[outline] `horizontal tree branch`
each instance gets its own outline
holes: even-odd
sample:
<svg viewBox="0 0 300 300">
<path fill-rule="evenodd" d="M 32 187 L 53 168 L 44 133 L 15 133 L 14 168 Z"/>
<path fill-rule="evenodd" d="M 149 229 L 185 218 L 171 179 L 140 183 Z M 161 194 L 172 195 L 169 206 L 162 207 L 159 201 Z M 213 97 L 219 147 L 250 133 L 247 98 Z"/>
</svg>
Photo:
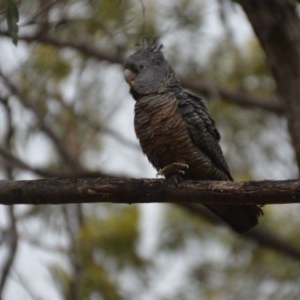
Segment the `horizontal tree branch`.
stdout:
<svg viewBox="0 0 300 300">
<path fill-rule="evenodd" d="M 99 178 L 61 178 L 24 181 L 10 181 L 4 180 L 0 181 L 0 204 L 8 205 L 17 204 L 56 204 L 79 203 L 93 203 L 100 202 L 123 203 L 197 203 L 214 205 L 225 204 L 235 205 L 266 204 L 300 203 L 300 180 L 274 181 L 231 182 L 213 181 L 184 181 L 177 183 L 171 180 L 159 179 L 127 179 L 107 177 Z"/>
<path fill-rule="evenodd" d="M 202 206 L 194 204 L 203 203 L 215 204 L 219 203 L 242 204 L 263 204 L 300 202 L 300 180 L 278 181 L 234 182 L 200 181 L 184 181 L 180 183 L 176 183 L 171 180 L 159 179 L 126 179 L 111 177 L 101 177 L 99 178 L 59 178 L 23 181 L 16 181 L 0 180 L 0 204 L 10 205 L 17 204 L 54 204 L 103 202 L 126 203 L 143 203 L 158 202 L 162 203 L 173 202 L 214 224 L 224 224 L 217 218 Z M 261 228 L 255 228 L 243 235 L 244 238 L 253 240 L 260 245 L 274 250 L 300 261 L 300 249 L 279 237 Z"/>
</svg>

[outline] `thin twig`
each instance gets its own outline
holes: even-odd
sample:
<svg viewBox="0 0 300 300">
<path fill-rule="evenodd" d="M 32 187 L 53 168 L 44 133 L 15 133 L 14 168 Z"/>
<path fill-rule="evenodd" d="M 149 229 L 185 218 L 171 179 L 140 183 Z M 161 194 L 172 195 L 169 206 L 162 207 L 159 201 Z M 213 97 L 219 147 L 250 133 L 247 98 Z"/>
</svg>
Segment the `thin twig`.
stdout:
<svg viewBox="0 0 300 300">
<path fill-rule="evenodd" d="M 5 260 L 4 264 L 2 268 L 2 272 L 0 275 L 0 299 L 2 299 L 3 295 L 4 288 L 6 284 L 8 278 L 12 267 L 14 262 L 15 257 L 17 252 L 18 244 L 18 236 L 16 226 L 16 221 L 14 213 L 14 206 L 12 206 L 7 209 L 7 213 L 9 220 L 9 237 L 8 254 Z"/>
<path fill-rule="evenodd" d="M 73 158 L 71 154 L 67 150 L 60 139 L 45 121 L 43 117 L 36 107 L 32 104 L 28 98 L 19 90 L 17 86 L 13 84 L 11 80 L 0 70 L 0 76 L 2 80 L 11 93 L 18 97 L 18 98 L 25 107 L 34 113 L 39 125 L 39 127 L 53 143 L 63 159 L 72 169 L 81 170 L 81 167 L 77 160 L 78 159 Z"/>
<path fill-rule="evenodd" d="M 26 279 L 20 274 L 15 270 L 13 272 L 13 278 L 24 290 L 29 295 L 32 300 L 41 300 L 45 299 L 41 297 L 37 295 L 36 295 L 29 283 L 27 279 Z"/>
<path fill-rule="evenodd" d="M 255 242 L 259 245 L 267 248 L 277 252 L 277 253 L 286 255 L 300 261 L 300 248 L 286 241 L 282 238 L 277 235 L 275 235 L 271 232 L 264 229 L 260 227 L 261 228 L 253 228 L 248 232 L 240 236 L 251 240 Z M 178 204 L 183 208 L 194 214 L 203 217 L 207 221 L 212 224 L 224 226 L 224 223 L 208 210 L 202 206 L 191 204 Z"/>
<path fill-rule="evenodd" d="M 180 80 L 185 88 L 189 89 L 199 94 L 203 94 L 205 96 L 219 96 L 224 100 L 242 107 L 257 108 L 280 115 L 284 114 L 284 108 L 275 97 L 273 98 L 257 98 L 243 92 L 244 93 L 222 87 L 212 82 L 206 82 L 193 78 L 189 78 L 185 76 L 180 76 Z M 99 60 L 104 60 L 113 63 L 122 64 L 124 59 L 122 57 L 115 55 L 111 52 L 102 50 L 95 47 L 85 41 L 60 39 L 59 37 L 53 37 L 49 35 L 20 35 L 18 38 L 29 43 L 38 42 L 53 45 L 51 46 L 72 48 Z M 0 31 L 0 35 L 8 36 L 8 33 L 4 31 Z"/>
<path fill-rule="evenodd" d="M 14 206 L 12 206 L 7 209 L 8 223 L 9 221 L 7 233 L 8 239 L 7 238 L 8 243 L 7 245 L 8 251 L 7 255 L 3 263 L 2 269 L 2 273 L 0 275 L 0 297 L 2 300 L 4 289 L 6 284 L 12 268 L 14 262 L 18 247 L 18 238 L 17 225 L 17 221 L 15 217 Z M 12 120 L 12 112 L 10 107 L 8 101 L 2 102 L 6 116 L 6 131 L 4 135 L 4 145 L 8 148 L 13 148 L 13 137 L 15 132 Z M 10 166 L 6 166 L 4 169 L 7 178 L 11 180 L 13 179 L 13 170 Z"/>
<path fill-rule="evenodd" d="M 46 5 L 41 8 L 40 8 L 27 20 L 20 24 L 20 26 L 25 26 L 34 23 L 34 20 L 39 16 L 40 16 L 46 12 L 48 12 L 51 7 L 55 5 L 55 4 L 61 2 L 58 0 L 54 0 L 51 2 L 46 3 Z"/>
</svg>

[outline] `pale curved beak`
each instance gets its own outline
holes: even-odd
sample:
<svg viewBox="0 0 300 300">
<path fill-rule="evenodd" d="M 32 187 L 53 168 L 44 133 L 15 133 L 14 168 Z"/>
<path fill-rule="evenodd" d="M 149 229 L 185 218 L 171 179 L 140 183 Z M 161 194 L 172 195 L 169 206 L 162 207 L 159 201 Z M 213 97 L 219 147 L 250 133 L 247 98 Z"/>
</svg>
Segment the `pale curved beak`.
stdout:
<svg viewBox="0 0 300 300">
<path fill-rule="evenodd" d="M 124 77 L 127 83 L 132 87 L 134 85 L 134 81 L 136 77 L 136 74 L 132 71 L 128 69 L 125 69 L 124 73 Z"/>
</svg>

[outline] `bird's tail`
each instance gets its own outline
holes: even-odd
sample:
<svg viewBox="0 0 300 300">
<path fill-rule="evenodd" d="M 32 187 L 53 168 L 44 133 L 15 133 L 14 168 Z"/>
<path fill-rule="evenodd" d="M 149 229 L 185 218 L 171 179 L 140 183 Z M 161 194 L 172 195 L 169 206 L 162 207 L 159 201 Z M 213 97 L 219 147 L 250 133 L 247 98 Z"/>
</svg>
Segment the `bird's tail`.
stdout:
<svg viewBox="0 0 300 300">
<path fill-rule="evenodd" d="M 205 206 L 231 227 L 238 233 L 243 233 L 249 230 L 256 225 L 257 225 L 259 216 L 263 214 L 261 208 L 255 205 L 234 206 L 226 205 L 219 205 L 215 206 Z"/>
</svg>

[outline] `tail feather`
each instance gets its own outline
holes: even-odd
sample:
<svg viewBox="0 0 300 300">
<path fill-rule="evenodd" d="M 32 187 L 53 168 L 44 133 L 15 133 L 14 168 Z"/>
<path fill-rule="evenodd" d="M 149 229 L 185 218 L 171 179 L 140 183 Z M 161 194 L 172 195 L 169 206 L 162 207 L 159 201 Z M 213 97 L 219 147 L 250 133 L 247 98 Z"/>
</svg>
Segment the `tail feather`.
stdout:
<svg viewBox="0 0 300 300">
<path fill-rule="evenodd" d="M 222 205 L 218 206 L 205 206 L 231 227 L 238 233 L 244 233 L 249 230 L 256 225 L 257 225 L 259 216 L 262 215 L 262 211 L 260 207 L 253 205 L 237 206 Z"/>
</svg>

